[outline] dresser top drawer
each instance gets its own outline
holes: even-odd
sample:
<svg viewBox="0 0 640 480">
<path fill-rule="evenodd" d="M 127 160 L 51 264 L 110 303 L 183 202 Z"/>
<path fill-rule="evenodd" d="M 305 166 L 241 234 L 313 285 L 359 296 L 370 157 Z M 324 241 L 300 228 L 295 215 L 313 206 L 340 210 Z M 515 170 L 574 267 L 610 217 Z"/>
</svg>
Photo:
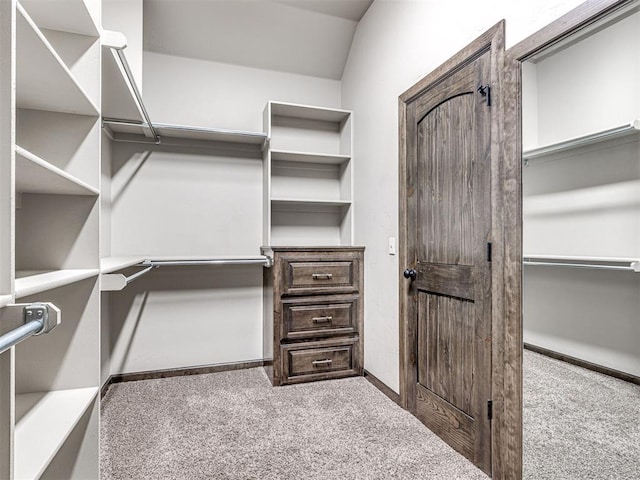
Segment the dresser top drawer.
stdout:
<svg viewBox="0 0 640 480">
<path fill-rule="evenodd" d="M 282 294 L 289 295 L 302 294 L 306 295 L 340 293 L 358 293 L 360 288 L 361 253 L 353 251 L 333 251 L 329 252 L 289 252 L 276 255 L 276 261 L 281 262 L 280 266 L 282 273 Z"/>
</svg>

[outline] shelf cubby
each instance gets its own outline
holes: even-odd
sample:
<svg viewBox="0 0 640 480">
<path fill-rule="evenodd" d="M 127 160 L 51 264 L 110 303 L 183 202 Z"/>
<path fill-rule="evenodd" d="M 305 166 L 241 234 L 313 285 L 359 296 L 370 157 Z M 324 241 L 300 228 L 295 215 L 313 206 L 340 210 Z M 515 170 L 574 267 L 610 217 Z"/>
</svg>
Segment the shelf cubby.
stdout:
<svg viewBox="0 0 640 480">
<path fill-rule="evenodd" d="M 345 246 L 352 245 L 353 239 L 352 201 L 353 197 L 353 162 L 351 148 L 351 112 L 345 110 L 269 101 L 264 113 L 265 129 L 271 140 L 266 157 L 264 173 L 266 189 L 265 206 L 264 243 L 268 245 L 289 246 Z"/>
<path fill-rule="evenodd" d="M 99 116 L 99 111 L 95 105 L 43 33 L 21 5 L 17 3 L 16 34 L 17 39 L 16 48 L 16 103 L 18 108 L 24 108 L 72 113 L 84 115 Z"/>
<path fill-rule="evenodd" d="M 24 479 L 35 479 L 40 478 L 83 416 L 93 403 L 99 394 L 98 387 L 81 388 L 22 394 L 16 396 L 15 457 L 15 478 Z M 32 447 L 37 444 L 37 448 Z"/>
<path fill-rule="evenodd" d="M 41 193 L 75 195 L 99 195 L 99 190 L 93 187 L 62 170 L 21 147 L 16 146 L 16 179 L 15 188 L 17 193 Z"/>
<path fill-rule="evenodd" d="M 36 24 L 43 28 L 95 37 L 99 37 L 100 33 L 97 23 L 95 19 L 97 15 L 96 9 L 99 9 L 99 4 L 94 1 L 94 6 L 90 1 L 82 0 L 58 0 L 54 1 L 32 0 L 20 0 L 20 4 L 29 12 L 29 14 Z M 63 9 L 65 14 L 60 14 Z"/>
</svg>

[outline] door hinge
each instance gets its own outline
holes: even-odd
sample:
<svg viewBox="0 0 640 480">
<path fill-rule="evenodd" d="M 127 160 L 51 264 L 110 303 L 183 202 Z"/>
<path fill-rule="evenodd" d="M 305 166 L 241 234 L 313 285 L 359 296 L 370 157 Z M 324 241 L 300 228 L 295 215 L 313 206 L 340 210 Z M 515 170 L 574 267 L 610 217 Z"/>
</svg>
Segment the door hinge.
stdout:
<svg viewBox="0 0 640 480">
<path fill-rule="evenodd" d="M 492 244 L 493 243 L 489 242 L 487 244 L 487 262 L 491 262 L 492 260 Z"/>
<path fill-rule="evenodd" d="M 491 106 L 491 88 L 489 84 L 485 84 L 483 85 L 479 85 L 477 89 L 481 96 L 485 97 L 487 106 Z"/>
<path fill-rule="evenodd" d="M 487 403 L 487 416 L 489 420 L 492 420 L 493 418 L 493 404 L 492 400 L 488 400 Z"/>
</svg>

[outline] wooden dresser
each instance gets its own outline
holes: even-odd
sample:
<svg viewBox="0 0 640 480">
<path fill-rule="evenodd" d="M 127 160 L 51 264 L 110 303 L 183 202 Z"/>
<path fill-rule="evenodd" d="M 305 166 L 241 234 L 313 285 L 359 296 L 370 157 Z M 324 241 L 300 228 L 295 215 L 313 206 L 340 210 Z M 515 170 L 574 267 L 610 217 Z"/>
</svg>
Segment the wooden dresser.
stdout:
<svg viewBox="0 0 640 480">
<path fill-rule="evenodd" d="M 265 369 L 274 386 L 359 375 L 363 373 L 363 263 L 364 247 L 263 247 L 262 253 L 273 258 L 273 267 L 264 271 L 264 357 L 267 362 Z"/>
</svg>

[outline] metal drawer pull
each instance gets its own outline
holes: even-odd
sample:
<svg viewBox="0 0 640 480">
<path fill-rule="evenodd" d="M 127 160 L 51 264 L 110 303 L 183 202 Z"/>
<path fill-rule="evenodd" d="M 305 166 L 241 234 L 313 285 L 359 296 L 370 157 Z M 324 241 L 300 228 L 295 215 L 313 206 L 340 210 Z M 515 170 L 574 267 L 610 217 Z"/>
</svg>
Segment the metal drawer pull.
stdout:
<svg viewBox="0 0 640 480">
<path fill-rule="evenodd" d="M 315 367 L 325 365 L 331 365 L 332 363 L 332 359 L 325 359 L 323 360 L 316 360 L 312 362 L 312 365 Z"/>
<path fill-rule="evenodd" d="M 313 272 L 312 277 L 314 280 L 328 280 L 332 279 L 332 274 L 328 273 L 314 273 Z"/>
<path fill-rule="evenodd" d="M 323 316 L 321 317 L 315 317 L 311 320 L 313 320 L 313 323 L 329 323 L 331 322 L 333 317 L 331 316 Z"/>
</svg>

